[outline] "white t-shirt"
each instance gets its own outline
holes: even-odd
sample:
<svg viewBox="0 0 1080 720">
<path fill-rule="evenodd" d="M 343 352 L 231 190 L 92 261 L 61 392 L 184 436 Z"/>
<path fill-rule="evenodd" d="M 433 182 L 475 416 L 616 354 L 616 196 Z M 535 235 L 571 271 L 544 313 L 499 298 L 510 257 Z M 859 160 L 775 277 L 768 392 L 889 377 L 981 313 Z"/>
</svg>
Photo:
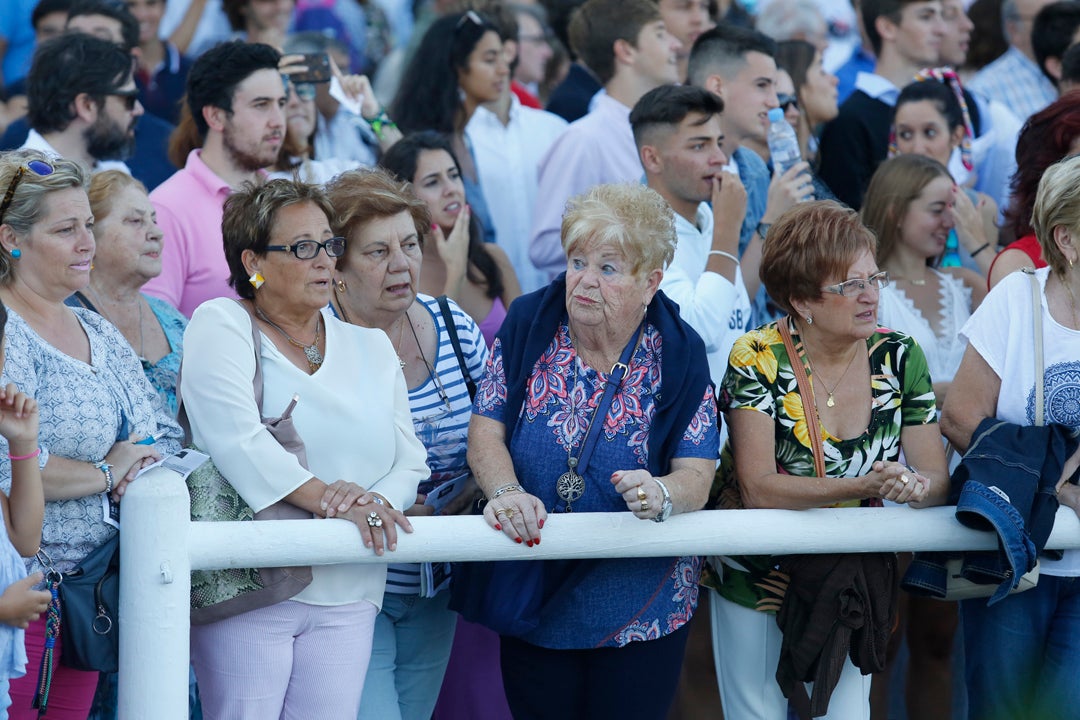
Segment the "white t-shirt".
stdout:
<svg viewBox="0 0 1080 720">
<path fill-rule="evenodd" d="M 961 334 L 982 357 L 1001 380 L 995 417 L 1019 425 L 1033 425 L 1035 421 L 1035 396 L 1034 335 L 1030 280 L 1026 273 L 1016 272 L 1007 276 L 993 289 L 961 330 Z M 1075 428 L 1080 426 L 1080 332 L 1064 327 L 1051 317 L 1045 298 L 1045 285 L 1050 269 L 1045 267 L 1034 272 L 1041 288 L 1044 366 L 1044 415 L 1046 424 L 1056 423 Z M 1049 575 L 1080 576 L 1080 551 L 1068 550 L 1060 562 L 1040 558 L 1040 571 Z"/>
<path fill-rule="evenodd" d="M 719 386 L 727 369 L 730 351 L 737 339 L 752 328 L 751 305 L 741 274 L 741 269 L 737 268 L 734 283 L 719 274 L 705 270 L 712 244 L 713 214 L 708 204 L 702 202 L 697 209 L 695 225 L 676 213 L 677 247 L 671 264 L 666 268 L 660 289 L 680 306 L 680 316 L 704 339 L 712 381 Z"/>
</svg>

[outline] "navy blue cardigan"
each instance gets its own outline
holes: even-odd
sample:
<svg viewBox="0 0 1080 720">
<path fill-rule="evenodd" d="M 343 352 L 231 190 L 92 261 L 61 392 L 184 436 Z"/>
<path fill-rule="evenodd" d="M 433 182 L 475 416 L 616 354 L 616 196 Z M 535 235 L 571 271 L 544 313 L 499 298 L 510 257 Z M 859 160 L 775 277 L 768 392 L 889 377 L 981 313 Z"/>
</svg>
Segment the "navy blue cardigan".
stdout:
<svg viewBox="0 0 1080 720">
<path fill-rule="evenodd" d="M 646 310 L 646 320 L 657 328 L 662 339 L 661 362 L 661 392 L 656 395 L 657 404 L 649 435 L 649 472 L 655 476 L 667 474 L 674 454 L 711 381 L 704 343 L 700 336 L 680 318 L 678 305 L 659 290 Z M 565 272 L 546 287 L 518 298 L 512 304 L 497 336 L 501 345 L 507 385 L 506 411 L 504 417 L 506 428 L 506 446 L 510 447 L 531 374 L 536 362 L 552 342 L 561 323 L 567 321 Z"/>
</svg>

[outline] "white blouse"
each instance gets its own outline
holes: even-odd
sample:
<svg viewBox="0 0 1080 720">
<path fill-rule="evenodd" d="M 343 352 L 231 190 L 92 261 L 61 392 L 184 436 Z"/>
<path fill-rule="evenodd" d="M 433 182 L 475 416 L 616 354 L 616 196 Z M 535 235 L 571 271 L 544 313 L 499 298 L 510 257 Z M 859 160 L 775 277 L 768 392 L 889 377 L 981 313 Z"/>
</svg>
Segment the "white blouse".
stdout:
<svg viewBox="0 0 1080 720">
<path fill-rule="evenodd" d="M 180 392 L 190 420 L 195 445 L 209 453 L 222 473 L 256 512 L 285 497 L 314 476 L 328 483 L 342 478 L 383 494 L 396 509 L 403 510 L 414 503 L 418 484 L 429 476 L 425 449 L 414 434 L 406 385 L 389 338 L 381 331 L 344 324 L 324 309 L 326 351 L 324 364 L 311 376 L 298 368 L 275 347 L 285 339 L 262 334 L 263 415 L 275 416 L 283 412 L 295 393 L 300 398 L 293 412 L 294 423 L 305 444 L 309 470 L 277 443 L 261 423 L 252 388 L 255 365 L 250 314 L 234 300 L 221 298 L 203 303 L 193 315 L 185 333 Z M 367 600 L 380 607 L 387 573 L 384 565 L 345 564 L 313 567 L 313 582 L 293 599 L 315 605 L 335 605 Z"/>
</svg>

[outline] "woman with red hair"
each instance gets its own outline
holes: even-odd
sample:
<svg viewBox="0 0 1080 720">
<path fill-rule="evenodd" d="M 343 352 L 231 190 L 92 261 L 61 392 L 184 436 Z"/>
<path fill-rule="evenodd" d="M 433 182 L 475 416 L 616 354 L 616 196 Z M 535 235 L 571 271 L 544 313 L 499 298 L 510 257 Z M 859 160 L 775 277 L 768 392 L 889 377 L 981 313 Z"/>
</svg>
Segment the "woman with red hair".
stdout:
<svg viewBox="0 0 1080 720">
<path fill-rule="evenodd" d="M 1011 181 L 1012 199 L 1005 217 L 1017 239 L 999 253 L 990 269 L 988 282 L 991 289 L 1006 275 L 1025 267 L 1037 269 L 1047 266 L 1031 225 L 1031 217 L 1039 182 L 1046 169 L 1066 156 L 1080 152 L 1080 93 L 1066 93 L 1055 102 L 1029 118 L 1020 133 L 1016 147 L 1017 170 Z"/>
</svg>

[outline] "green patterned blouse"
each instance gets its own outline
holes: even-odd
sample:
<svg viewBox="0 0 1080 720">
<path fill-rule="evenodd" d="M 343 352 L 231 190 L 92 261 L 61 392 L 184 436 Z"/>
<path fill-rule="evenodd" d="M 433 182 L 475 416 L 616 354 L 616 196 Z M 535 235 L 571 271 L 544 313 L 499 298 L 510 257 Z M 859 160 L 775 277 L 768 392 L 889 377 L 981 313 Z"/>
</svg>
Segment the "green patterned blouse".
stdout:
<svg viewBox="0 0 1080 720">
<path fill-rule="evenodd" d="M 860 436 L 842 441 L 821 428 L 827 477 L 855 477 L 869 473 L 875 461 L 896 461 L 900 453 L 901 427 L 937 423 L 936 404 L 925 356 L 913 337 L 900 333 L 879 329 L 866 340 L 871 374 L 873 404 L 868 427 Z M 761 412 L 774 419 L 777 472 L 794 476 L 815 476 L 815 470 L 803 404 L 788 355 L 775 321 L 743 335 L 734 345 L 718 398 L 721 411 L 745 408 Z M 740 556 L 725 559 L 722 581 L 718 572 L 708 572 L 702 580 L 731 602 L 770 613 L 779 609 L 781 583 L 770 577 L 775 565 L 771 556 Z M 725 509 L 743 508 L 735 473 L 730 439 L 722 452 L 711 495 L 710 507 Z M 813 386 L 813 375 L 796 328 L 792 327 L 793 342 Z M 838 503 L 837 507 L 868 505 L 869 500 Z"/>
</svg>

